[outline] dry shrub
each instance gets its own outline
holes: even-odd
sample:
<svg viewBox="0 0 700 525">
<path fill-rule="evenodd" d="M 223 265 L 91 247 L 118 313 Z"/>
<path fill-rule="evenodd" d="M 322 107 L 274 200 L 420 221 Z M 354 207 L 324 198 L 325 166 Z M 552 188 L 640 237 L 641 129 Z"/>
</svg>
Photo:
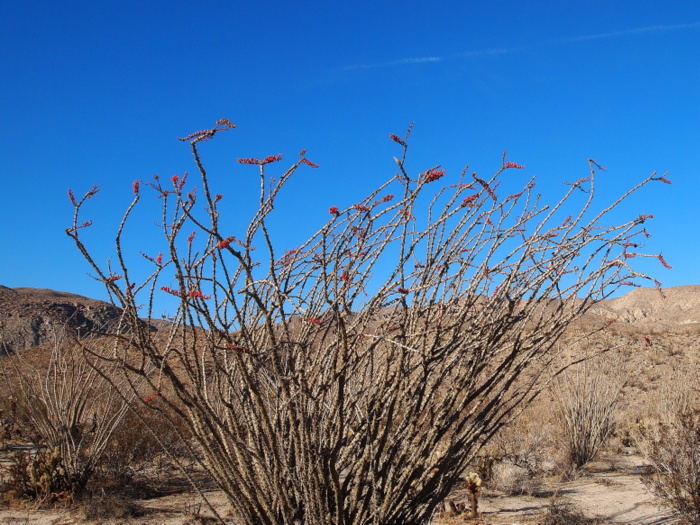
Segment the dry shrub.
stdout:
<svg viewBox="0 0 700 525">
<path fill-rule="evenodd" d="M 148 186 L 158 195 L 163 239 L 161 247 L 149 246 L 151 269 L 139 276 L 126 249 L 133 211 L 142 198 L 139 180 L 132 185 L 133 197 L 117 230 L 114 265 L 98 263 L 89 250 L 90 222 L 82 217 L 85 203 L 99 191 L 96 186 L 79 199 L 72 196 L 75 217 L 67 232 L 123 313 L 123 366 L 114 376 L 132 384 L 144 381 L 192 436 L 203 458 L 203 466 L 226 495 L 236 517 L 245 523 L 324 525 L 328 523 L 427 523 L 484 442 L 536 396 L 558 362 L 560 336 L 595 303 L 629 282 L 650 279 L 632 268 L 628 250 L 643 239 L 646 214 L 612 226 L 609 213 L 641 186 L 662 178 L 652 174 L 616 200 L 595 210 L 593 197 L 600 166 L 590 160 L 587 176 L 566 185 L 558 202 L 545 206 L 531 181 L 516 182 L 504 172 L 525 167 L 505 160 L 490 176 L 466 175 L 447 182 L 446 171 L 436 166 L 417 173 L 406 164 L 408 138 L 391 137 L 400 148 L 396 174 L 356 203 L 332 202 L 323 224 L 306 240 L 285 251 L 273 236 L 276 220 L 288 222 L 294 218 L 278 216 L 281 191 L 298 168 L 317 167 L 302 154 L 286 171 L 277 167 L 282 155 L 238 160 L 259 175 L 259 190 L 253 198 L 258 208 L 247 226 L 236 231 L 224 211 L 236 211 L 216 191 L 199 155 L 202 144 L 235 125 L 223 118 L 212 128 L 187 136 L 199 176 L 197 192 L 185 178 L 155 179 Z M 139 316 L 151 316 L 156 293 L 175 296 L 178 304 L 166 342 L 156 339 Z"/>
<path fill-rule="evenodd" d="M 602 521 L 586 517 L 582 511 L 572 502 L 558 496 L 553 498 L 547 508 L 542 520 L 542 525 L 602 525 Z"/>
<path fill-rule="evenodd" d="M 592 460 L 615 428 L 617 403 L 626 378 L 623 361 L 617 357 L 606 354 L 590 360 L 586 359 L 563 374 L 554 384 L 553 389 L 558 406 L 558 414 L 561 418 L 563 436 L 561 441 L 565 451 L 566 475 L 574 475 Z"/>
<path fill-rule="evenodd" d="M 96 369 L 86 360 L 77 341 L 68 336 L 66 330 L 56 334 L 54 345 L 33 350 L 28 357 L 23 354 L 5 355 L 0 365 L 3 380 L 5 412 L 12 415 L 15 436 L 32 445 L 23 459 L 17 459 L 9 469 L 5 487 L 17 495 L 51 502 L 67 500 L 82 492 L 98 470 L 100 462 L 114 434 L 121 425 L 128 410 L 128 404 L 103 378 L 113 364 L 106 360 L 100 361 Z M 99 340 L 92 339 L 81 342 L 81 346 L 95 345 L 104 351 Z"/>
<path fill-rule="evenodd" d="M 643 482 L 661 503 L 671 508 L 677 517 L 693 525 L 700 525 L 700 409 L 697 408 L 698 396 L 688 388 L 690 377 L 686 375 L 669 387 L 659 399 L 659 414 L 656 420 L 648 420 L 639 426 L 638 445 L 649 464 L 649 470 L 642 478 Z M 675 386 L 675 392 L 669 390 Z"/>
<path fill-rule="evenodd" d="M 535 495 L 542 489 L 542 481 L 540 477 L 521 466 L 514 464 L 505 462 L 503 463 L 498 463 L 493 467 L 492 478 L 490 486 L 511 496 L 520 495 Z"/>
</svg>

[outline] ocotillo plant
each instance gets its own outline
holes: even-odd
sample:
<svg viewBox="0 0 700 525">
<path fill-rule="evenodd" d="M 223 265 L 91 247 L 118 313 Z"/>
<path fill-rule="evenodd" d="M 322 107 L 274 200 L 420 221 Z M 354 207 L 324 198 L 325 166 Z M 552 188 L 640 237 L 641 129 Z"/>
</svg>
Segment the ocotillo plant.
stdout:
<svg viewBox="0 0 700 525">
<path fill-rule="evenodd" d="M 275 220 L 274 203 L 299 167 L 317 167 L 302 153 L 289 170 L 270 176 L 281 156 L 239 159 L 243 169 L 257 168 L 260 179 L 258 209 L 244 232 L 225 231 L 221 217 L 229 211 L 200 159 L 200 144 L 234 125 L 223 119 L 213 128 L 187 136 L 200 175 L 200 193 L 186 190 L 183 178 L 150 182 L 163 204 L 163 255 L 150 255 L 153 273 L 141 282 L 133 279 L 121 242 L 140 197 L 139 183 L 116 236 L 116 270 L 95 260 L 83 239 L 81 211 L 93 188 L 80 200 L 70 195 L 76 212 L 69 233 L 124 314 L 122 373 L 132 379 L 143 377 L 178 422 L 188 428 L 204 458 L 204 466 L 228 497 L 234 515 L 247 524 L 401 524 L 427 522 L 483 443 L 535 394 L 556 361 L 560 334 L 593 304 L 625 284 L 649 278 L 630 267 L 649 215 L 610 225 L 610 212 L 632 193 L 651 181 L 667 179 L 652 174 L 600 211 L 594 210 L 594 182 L 601 168 L 590 160 L 588 176 L 566 186 L 560 201 L 544 206 L 531 180 L 511 195 L 500 194 L 503 177 L 524 167 L 505 159 L 492 176 L 466 175 L 452 181 L 439 166 L 413 174 L 407 165 L 408 137 L 390 136 L 400 150 L 397 173 L 357 204 L 329 203 L 329 219 L 295 249 L 282 251 L 267 227 Z M 176 295 L 180 304 L 167 337 L 156 337 L 138 317 L 140 303 L 151 316 L 153 297 L 159 293 Z"/>
</svg>

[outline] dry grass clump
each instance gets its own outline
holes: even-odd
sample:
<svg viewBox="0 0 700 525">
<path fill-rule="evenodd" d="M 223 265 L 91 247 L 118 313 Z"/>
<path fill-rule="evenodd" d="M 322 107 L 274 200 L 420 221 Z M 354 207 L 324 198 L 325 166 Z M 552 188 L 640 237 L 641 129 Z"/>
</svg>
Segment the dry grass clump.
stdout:
<svg viewBox="0 0 700 525">
<path fill-rule="evenodd" d="M 594 518 L 587 518 L 582 511 L 575 506 L 572 502 L 560 497 L 553 497 L 542 518 L 541 525 L 601 525 L 605 522 Z"/>
</svg>

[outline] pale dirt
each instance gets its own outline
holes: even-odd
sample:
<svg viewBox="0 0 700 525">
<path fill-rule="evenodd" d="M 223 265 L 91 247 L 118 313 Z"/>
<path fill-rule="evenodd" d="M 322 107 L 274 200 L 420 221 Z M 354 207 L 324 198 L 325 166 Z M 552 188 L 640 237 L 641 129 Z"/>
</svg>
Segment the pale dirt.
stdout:
<svg viewBox="0 0 700 525">
<path fill-rule="evenodd" d="M 486 525 L 530 525 L 542 522 L 542 518 L 553 497 L 561 498 L 571 503 L 587 517 L 600 519 L 610 523 L 642 525 L 659 525 L 676 523 L 668 509 L 658 507 L 639 478 L 644 468 L 643 460 L 639 456 L 617 454 L 591 465 L 578 479 L 567 482 L 546 481 L 538 495 L 509 497 L 494 491 L 484 490 L 479 501 L 480 519 L 471 519 L 465 514 L 454 516 L 437 515 L 433 525 L 481 524 Z M 136 502 L 144 510 L 142 515 L 136 518 L 87 521 L 77 511 L 21 509 L 0 510 L 0 525 L 64 525 L 88 523 L 135 525 L 179 525 L 207 523 L 215 523 L 203 517 L 212 515 L 199 496 L 188 494 L 178 494 Z M 223 518 L 235 523 L 227 513 L 227 504 L 221 492 L 210 492 L 206 495 Z M 466 502 L 466 494 L 458 489 L 450 499 L 460 505 Z"/>
</svg>

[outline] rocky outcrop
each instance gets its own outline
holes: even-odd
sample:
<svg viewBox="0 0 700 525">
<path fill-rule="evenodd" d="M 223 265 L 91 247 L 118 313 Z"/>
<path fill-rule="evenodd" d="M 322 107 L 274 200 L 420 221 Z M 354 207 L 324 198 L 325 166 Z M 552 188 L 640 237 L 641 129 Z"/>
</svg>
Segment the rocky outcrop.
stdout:
<svg viewBox="0 0 700 525">
<path fill-rule="evenodd" d="M 25 349 L 52 342 L 66 332 L 72 335 L 83 336 L 89 333 L 115 329 L 121 313 L 119 309 L 108 303 L 69 293 L 43 289 L 23 288 L 8 288 L 0 285 L 0 342 L 3 352 L 19 352 Z"/>
<path fill-rule="evenodd" d="M 636 289 L 618 298 L 603 301 L 592 309 L 592 313 L 615 319 L 619 322 L 630 324 L 653 324 L 662 327 L 684 326 L 700 324 L 700 285 L 690 285 L 663 289 L 647 288 Z"/>
</svg>

